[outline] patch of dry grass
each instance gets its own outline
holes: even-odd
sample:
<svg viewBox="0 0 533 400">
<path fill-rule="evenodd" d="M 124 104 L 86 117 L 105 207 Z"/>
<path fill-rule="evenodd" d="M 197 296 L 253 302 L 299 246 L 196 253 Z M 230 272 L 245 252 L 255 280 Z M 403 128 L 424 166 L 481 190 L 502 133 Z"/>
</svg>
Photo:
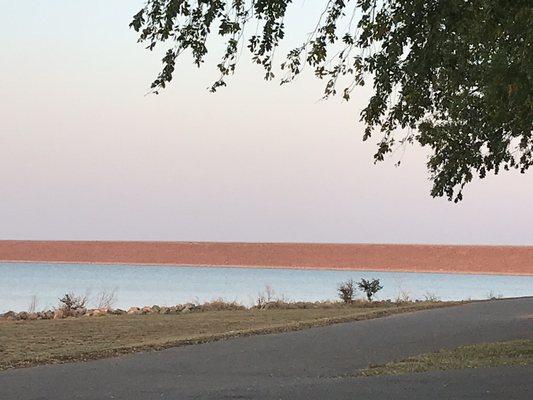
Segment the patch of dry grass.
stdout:
<svg viewBox="0 0 533 400">
<path fill-rule="evenodd" d="M 28 366 L 40 364 L 100 358 L 142 350 L 159 349 L 187 344 L 199 343 L 238 336 L 295 330 L 341 322 L 368 319 L 406 312 L 451 305 L 456 303 L 434 302 L 424 302 L 397 304 L 387 302 L 364 305 L 329 305 L 322 307 L 306 308 L 301 305 L 296 308 L 284 309 L 280 308 L 264 309 L 225 309 L 217 302 L 213 302 L 211 311 L 183 314 L 168 314 L 128 315 L 95 317 L 57 320 L 9 321 L 0 323 L 0 369 Z"/>
<path fill-rule="evenodd" d="M 533 363 L 533 340 L 516 340 L 512 341 L 480 344 L 459 347 L 454 349 L 446 349 L 431 353 L 424 354 L 408 358 L 404 360 L 389 363 L 382 365 L 372 366 L 363 370 L 359 371 L 357 375 L 362 376 L 396 375 L 410 373 L 417 373 L 438 370 L 477 368 L 516 365 L 525 365 Z"/>
</svg>

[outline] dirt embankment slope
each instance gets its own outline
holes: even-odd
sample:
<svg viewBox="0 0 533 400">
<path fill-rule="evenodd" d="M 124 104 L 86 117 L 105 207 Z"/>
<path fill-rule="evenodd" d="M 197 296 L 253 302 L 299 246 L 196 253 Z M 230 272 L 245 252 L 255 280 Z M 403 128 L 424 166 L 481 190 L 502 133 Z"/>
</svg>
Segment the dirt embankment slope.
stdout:
<svg viewBox="0 0 533 400">
<path fill-rule="evenodd" d="M 257 243 L 185 242 L 136 242 L 76 241 L 0 241 L 0 261 L 19 262 L 117 263 L 124 264 L 150 264 L 265 267 L 278 268 L 306 268 L 394 271 L 467 273 L 533 275 L 533 246 L 473 246 L 427 245 L 355 244 Z"/>
</svg>

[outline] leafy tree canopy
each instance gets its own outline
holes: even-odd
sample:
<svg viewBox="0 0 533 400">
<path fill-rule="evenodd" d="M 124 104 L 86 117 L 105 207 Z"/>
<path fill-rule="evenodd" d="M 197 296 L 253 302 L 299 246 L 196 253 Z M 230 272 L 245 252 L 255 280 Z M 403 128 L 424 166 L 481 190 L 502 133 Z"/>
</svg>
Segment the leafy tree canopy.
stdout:
<svg viewBox="0 0 533 400">
<path fill-rule="evenodd" d="M 324 10 L 311 34 L 304 38 L 301 45 L 289 51 L 279 64 L 280 83 L 289 83 L 306 67 L 312 69 L 317 78 L 325 80 L 324 98 L 338 94 L 348 101 L 353 90 L 369 81 L 374 92 L 360 115 L 366 126 L 364 140 L 379 134 L 375 160 L 380 161 L 398 145 L 416 142 L 431 150 L 427 164 L 433 183 L 432 196 L 445 196 L 456 201 L 462 200 L 462 188 L 476 176 L 483 178 L 489 172 L 497 174 L 501 169 L 517 169 L 524 173 L 533 163 L 532 113 L 533 35 L 533 5 L 530 0 L 323 0 Z M 201 65 L 208 51 L 206 43 L 209 36 L 218 36 L 225 40 L 225 52 L 218 66 L 220 76 L 211 87 L 212 92 L 226 85 L 226 78 L 234 73 L 242 45 L 246 45 L 253 61 L 264 68 L 267 81 L 275 78 L 274 52 L 284 38 L 285 31 L 284 18 L 293 0 L 148 0 L 144 8 L 135 15 L 130 25 L 139 33 L 139 40 L 152 50 L 159 44 L 168 45 L 161 72 L 151 86 L 156 93 L 172 80 L 176 62 L 183 52 L 190 51 L 196 65 Z"/>
</svg>

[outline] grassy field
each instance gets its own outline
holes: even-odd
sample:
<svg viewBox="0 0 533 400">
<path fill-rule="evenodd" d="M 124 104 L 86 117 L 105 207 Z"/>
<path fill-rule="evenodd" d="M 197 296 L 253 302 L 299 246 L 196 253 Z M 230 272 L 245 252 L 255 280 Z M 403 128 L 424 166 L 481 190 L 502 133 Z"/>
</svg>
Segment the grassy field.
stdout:
<svg viewBox="0 0 533 400">
<path fill-rule="evenodd" d="M 400 313 L 451 305 L 457 303 L 433 302 L 422 302 L 397 304 L 385 302 L 369 306 L 357 305 L 340 305 L 325 307 L 293 309 L 269 309 L 263 310 L 251 309 L 231 311 L 211 311 L 174 315 L 133 315 L 92 317 L 58 320 L 12 321 L 0 323 L 0 369 L 28 366 L 40 364 L 100 358 L 142 350 L 159 349 L 175 346 L 218 340 L 236 336 L 295 330 L 341 322 L 375 318 Z"/>
<path fill-rule="evenodd" d="M 406 359 L 401 361 L 375 366 L 359 371 L 358 375 L 363 376 L 394 375 L 440 370 L 475 368 L 517 365 L 525 365 L 533 363 L 533 340 L 516 340 L 518 341 L 499 342 L 493 343 L 464 346 L 449 350 L 441 350 L 437 352 L 424 354 Z"/>
</svg>

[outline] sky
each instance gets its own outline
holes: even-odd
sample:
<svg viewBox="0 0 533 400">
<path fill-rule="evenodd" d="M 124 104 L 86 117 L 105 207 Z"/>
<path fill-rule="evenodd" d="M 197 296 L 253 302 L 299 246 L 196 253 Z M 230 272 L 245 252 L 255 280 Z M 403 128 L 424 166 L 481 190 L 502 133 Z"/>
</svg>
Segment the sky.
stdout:
<svg viewBox="0 0 533 400">
<path fill-rule="evenodd" d="M 464 190 L 465 199 L 458 204 L 430 197 L 431 184 L 425 165 L 427 153 L 416 145 L 376 166 L 373 162 L 375 143 L 361 142 L 363 128 L 357 117 L 369 95 L 369 87 L 356 92 L 349 103 L 336 99 L 320 101 L 323 84 L 308 74 L 284 87 L 262 81 L 263 71 L 247 62 L 244 54 L 230 85 L 213 95 L 205 89 L 217 78 L 215 67 L 220 48 L 215 42 L 213 54 L 199 70 L 185 58 L 179 63 L 173 84 L 159 95 L 147 95 L 149 85 L 159 70 L 161 52 L 147 52 L 127 25 L 144 2 L 135 0 L 57 0 L 52 2 L 0 0 L 0 35 L 2 39 L 0 65 L 0 239 L 248 241 L 293 242 L 496 244 L 533 245 L 533 172 L 523 175 L 513 171 L 473 182 Z M 287 46 L 297 44 L 316 22 L 316 2 L 296 2 L 287 21 L 289 28 Z M 402 167 L 393 166 L 400 156 Z"/>
</svg>

